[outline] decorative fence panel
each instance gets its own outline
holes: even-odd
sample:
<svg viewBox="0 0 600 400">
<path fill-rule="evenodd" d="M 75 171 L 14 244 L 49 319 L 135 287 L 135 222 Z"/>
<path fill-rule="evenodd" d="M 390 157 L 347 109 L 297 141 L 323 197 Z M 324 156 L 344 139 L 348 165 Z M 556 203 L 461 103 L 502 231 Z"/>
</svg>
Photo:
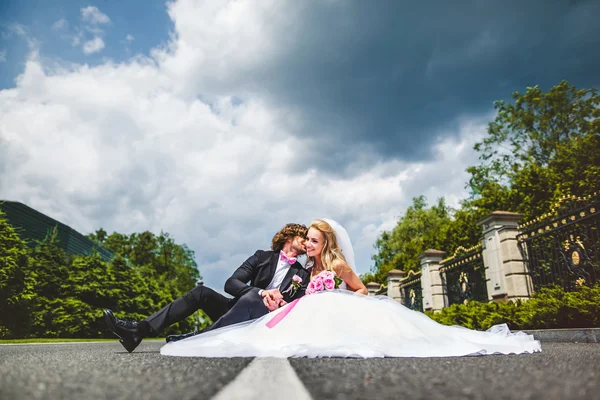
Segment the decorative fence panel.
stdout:
<svg viewBox="0 0 600 400">
<path fill-rule="evenodd" d="M 535 290 L 552 285 L 560 285 L 566 290 L 571 291 L 582 285 L 592 285 L 600 281 L 600 196 L 598 192 L 585 198 L 580 198 L 572 196 L 562 198 L 556 206 L 547 214 L 519 226 L 520 233 L 517 238 L 522 256 L 526 263 Z"/>
<path fill-rule="evenodd" d="M 464 304 L 471 300 L 487 302 L 488 298 L 485 270 L 482 255 L 482 246 L 479 244 L 469 249 L 458 248 L 452 257 L 446 259 L 441 262 L 440 274 L 445 287 L 449 305 L 456 304 Z"/>
<path fill-rule="evenodd" d="M 421 283 L 421 272 L 415 273 L 410 271 L 408 277 L 401 281 L 399 286 L 402 294 L 403 304 L 407 307 L 413 310 L 419 311 L 423 311 L 423 293 Z"/>
</svg>

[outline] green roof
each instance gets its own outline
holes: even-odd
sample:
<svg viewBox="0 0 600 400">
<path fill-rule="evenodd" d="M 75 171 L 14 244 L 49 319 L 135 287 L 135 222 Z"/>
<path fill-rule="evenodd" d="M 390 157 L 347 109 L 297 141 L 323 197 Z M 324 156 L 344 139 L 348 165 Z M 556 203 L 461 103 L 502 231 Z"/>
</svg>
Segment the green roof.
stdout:
<svg viewBox="0 0 600 400">
<path fill-rule="evenodd" d="M 106 249 L 70 227 L 24 204 L 17 202 L 0 200 L 0 209 L 5 213 L 5 217 L 9 223 L 13 226 L 21 238 L 25 240 L 29 246 L 34 247 L 38 241 L 43 241 L 51 230 L 56 227 L 59 247 L 71 254 L 84 255 L 90 255 L 95 249 L 103 259 L 107 261 L 113 258 L 114 254 Z"/>
</svg>

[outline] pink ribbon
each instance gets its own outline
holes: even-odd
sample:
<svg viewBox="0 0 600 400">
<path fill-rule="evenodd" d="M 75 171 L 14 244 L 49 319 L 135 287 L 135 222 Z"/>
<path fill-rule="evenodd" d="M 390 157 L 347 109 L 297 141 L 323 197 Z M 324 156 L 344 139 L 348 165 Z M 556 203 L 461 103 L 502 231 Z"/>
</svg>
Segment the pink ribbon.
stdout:
<svg viewBox="0 0 600 400">
<path fill-rule="evenodd" d="M 300 298 L 299 298 L 290 303 L 289 303 L 288 307 L 278 314 L 268 322 L 267 321 L 266 325 L 268 328 L 272 328 L 276 326 L 284 317 L 288 315 L 291 310 L 295 307 Z"/>
</svg>

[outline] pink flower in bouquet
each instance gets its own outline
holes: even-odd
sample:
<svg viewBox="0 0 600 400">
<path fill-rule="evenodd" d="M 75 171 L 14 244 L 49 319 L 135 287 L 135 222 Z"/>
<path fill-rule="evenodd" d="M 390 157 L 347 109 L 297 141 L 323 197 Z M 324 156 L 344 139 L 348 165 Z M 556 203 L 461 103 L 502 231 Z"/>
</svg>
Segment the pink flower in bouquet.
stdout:
<svg viewBox="0 0 600 400">
<path fill-rule="evenodd" d="M 322 291 L 324 289 L 323 280 L 321 279 L 317 280 L 314 280 L 314 287 L 315 291 Z"/>
<path fill-rule="evenodd" d="M 323 278 L 323 280 L 329 279 L 333 280 L 335 276 L 335 274 L 331 271 L 330 271 L 327 270 L 322 272 L 318 275 L 321 275 Z"/>
<path fill-rule="evenodd" d="M 305 293 L 308 294 L 314 294 L 316 292 L 314 282 L 312 281 L 310 282 L 309 283 Z"/>
<path fill-rule="evenodd" d="M 321 273 L 317 275 L 312 278 L 312 282 L 321 282 L 322 284 L 323 278 L 323 277 Z"/>
<path fill-rule="evenodd" d="M 326 290 L 331 290 L 335 289 L 335 280 L 332 278 L 327 278 L 323 279 L 323 284 Z"/>
</svg>

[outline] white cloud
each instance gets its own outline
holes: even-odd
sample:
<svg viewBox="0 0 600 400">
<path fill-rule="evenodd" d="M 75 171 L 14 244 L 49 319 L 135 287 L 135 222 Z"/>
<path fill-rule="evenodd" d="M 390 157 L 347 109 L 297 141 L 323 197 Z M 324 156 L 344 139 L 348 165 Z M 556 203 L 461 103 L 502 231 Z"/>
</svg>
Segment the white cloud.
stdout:
<svg viewBox="0 0 600 400">
<path fill-rule="evenodd" d="M 270 12 L 254 2 L 236 1 L 224 6 L 213 2 L 201 3 L 189 0 L 170 4 L 169 12 L 178 31 L 166 48 L 154 50 L 152 58 L 137 57 L 122 63 L 109 62 L 95 67 L 80 65 L 65 69 L 51 69 L 32 54 L 14 89 L 0 91 L 0 158 L 10 169 L 0 164 L 0 198 L 24 202 L 86 234 L 99 228 L 126 233 L 145 230 L 170 232 L 179 243 L 186 243 L 194 250 L 206 284 L 220 291 L 227 276 L 258 248 L 268 248 L 272 235 L 287 222 L 308 223 L 319 216 L 333 218 L 346 227 L 354 242 L 359 274 L 368 271 L 375 238 L 382 229 L 392 229 L 397 218 L 411 202 L 412 197 L 424 193 L 431 199 L 444 195 L 455 201 L 464 195 L 465 167 L 473 161 L 472 139 L 485 130 L 483 121 L 465 119 L 455 140 L 441 140 L 433 150 L 438 156 L 428 163 L 408 163 L 401 160 L 375 162 L 348 178 L 334 178 L 308 164 L 302 172 L 290 168 L 306 148 L 305 138 L 294 135 L 301 114 L 283 104 L 273 106 L 243 81 L 243 71 L 276 59 L 279 47 L 286 45 L 283 35 L 272 35 L 275 22 L 269 15 L 291 15 Z M 105 46 L 101 38 L 84 43 L 85 52 L 99 51 Z M 353 145 L 345 142 L 338 150 L 344 152 Z M 243 93 L 243 103 L 235 99 Z"/>
<path fill-rule="evenodd" d="M 85 26 L 84 28 L 86 32 L 96 36 L 105 34 L 104 33 L 104 30 L 94 25 L 88 25 L 90 26 Z"/>
<path fill-rule="evenodd" d="M 14 23 L 9 25 L 9 30 L 15 33 L 20 36 L 25 36 L 26 34 L 26 28 L 24 25 L 16 23 Z"/>
<path fill-rule="evenodd" d="M 81 16 L 82 20 L 88 22 L 92 24 L 106 24 L 110 23 L 110 18 L 105 14 L 100 11 L 97 7 L 93 6 L 89 6 L 81 9 Z"/>
<path fill-rule="evenodd" d="M 69 25 L 66 19 L 62 18 L 61 19 L 55 22 L 52 27 L 53 30 L 58 31 L 67 30 Z"/>
<path fill-rule="evenodd" d="M 96 36 L 94 39 L 87 41 L 83 44 L 83 50 L 85 54 L 92 54 L 101 51 L 105 46 L 104 42 L 100 37 Z"/>
<path fill-rule="evenodd" d="M 101 51 L 106 46 L 102 37 L 104 34 L 104 30 L 97 25 L 102 24 L 106 24 L 110 23 L 110 19 L 107 15 L 103 13 L 95 6 L 89 6 L 81 9 L 81 18 L 84 23 L 82 27 L 77 29 L 77 34 L 71 38 L 73 46 L 79 46 L 83 41 L 82 48 L 83 52 L 88 55 Z M 91 33 L 94 39 L 86 40 L 83 39 Z"/>
<path fill-rule="evenodd" d="M 71 42 L 72 46 L 76 47 L 77 45 L 78 47 L 81 42 L 82 38 L 82 35 L 78 34 L 71 37 Z"/>
<path fill-rule="evenodd" d="M 69 32 L 69 24 L 67 20 L 63 18 L 55 22 L 52 27 L 53 31 L 61 32 L 61 37 L 66 40 L 70 41 L 72 46 L 77 47 L 81 45 L 81 47 L 85 54 L 92 54 L 101 51 L 105 46 L 103 38 L 105 31 L 97 25 L 111 22 L 109 18 L 95 7 L 91 6 L 81 9 L 81 17 L 84 22 L 80 25 L 74 27 L 73 32 Z"/>
<path fill-rule="evenodd" d="M 26 28 L 24 25 L 16 23 L 11 23 L 6 25 L 6 29 L 2 31 L 1 35 L 3 39 L 9 39 L 14 35 L 25 37 L 26 35 Z"/>
<path fill-rule="evenodd" d="M 6 58 L 6 50 L 1 50 L 0 53 L 0 63 L 5 63 L 7 59 Z"/>
<path fill-rule="evenodd" d="M 131 42 L 135 40 L 134 36 L 130 34 L 127 34 L 126 39 L 127 42 Z"/>
</svg>

